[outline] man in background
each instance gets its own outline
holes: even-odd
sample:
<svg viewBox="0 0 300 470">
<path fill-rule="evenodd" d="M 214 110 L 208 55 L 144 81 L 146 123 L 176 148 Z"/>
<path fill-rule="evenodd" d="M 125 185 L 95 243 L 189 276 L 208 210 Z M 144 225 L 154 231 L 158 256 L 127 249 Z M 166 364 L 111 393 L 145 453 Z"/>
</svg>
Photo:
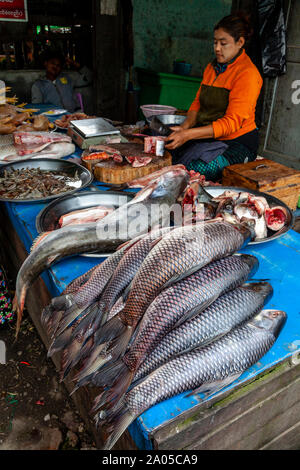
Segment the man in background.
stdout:
<svg viewBox="0 0 300 470">
<path fill-rule="evenodd" d="M 31 92 L 32 98 L 32 103 L 37 104 L 51 104 L 67 110 L 72 113 L 73 112 L 80 109 L 79 103 L 78 103 L 74 93 L 74 85 L 70 77 L 66 74 L 62 72 L 62 70 L 64 63 L 64 58 L 59 51 L 48 52 L 44 62 L 45 72 L 39 79 L 34 82 Z"/>
</svg>

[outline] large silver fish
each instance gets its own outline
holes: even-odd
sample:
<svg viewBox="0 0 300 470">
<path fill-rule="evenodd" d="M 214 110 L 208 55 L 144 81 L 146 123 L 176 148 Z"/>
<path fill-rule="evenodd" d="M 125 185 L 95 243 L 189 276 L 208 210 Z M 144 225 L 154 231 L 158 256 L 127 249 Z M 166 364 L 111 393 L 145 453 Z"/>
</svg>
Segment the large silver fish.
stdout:
<svg viewBox="0 0 300 470">
<path fill-rule="evenodd" d="M 252 235 L 249 229 L 241 225 L 232 225 L 222 221 L 216 220 L 201 223 L 197 225 L 181 227 L 175 229 L 166 235 L 162 239 L 150 252 L 142 264 L 131 284 L 129 293 L 123 310 L 104 325 L 96 335 L 96 345 L 114 340 L 113 356 L 114 360 L 123 355 L 126 349 L 137 324 L 152 301 L 162 290 L 195 272 L 212 261 L 231 255 L 244 246 L 250 241 Z"/>
<path fill-rule="evenodd" d="M 250 282 L 222 295 L 211 305 L 200 314 L 169 332 L 160 342 L 157 346 L 145 359 L 140 365 L 134 378 L 135 382 L 144 377 L 164 363 L 168 361 L 172 358 L 187 351 L 204 346 L 224 335 L 239 324 L 249 319 L 261 311 L 264 306 L 272 296 L 273 290 L 270 284 L 266 282 Z M 122 359 L 126 360 L 126 356 Z"/>
<path fill-rule="evenodd" d="M 142 190 L 128 203 L 121 206 L 97 223 L 65 227 L 51 232 L 40 241 L 25 260 L 20 269 L 17 277 L 14 307 L 18 314 L 16 333 L 16 337 L 19 331 L 27 290 L 40 273 L 50 266 L 53 262 L 66 256 L 99 250 L 110 251 L 129 239 L 139 235 L 142 231 L 138 225 L 135 228 L 135 222 L 141 219 L 141 214 L 134 206 L 140 208 L 142 203 L 144 217 L 143 221 L 145 233 L 154 225 L 164 225 L 170 214 L 168 210 L 175 202 L 187 185 L 189 178 L 188 172 L 181 167 L 164 174 L 150 185 Z M 107 230 L 111 233 L 110 227 L 114 232 L 114 236 L 107 237 Z M 153 211 L 153 205 L 158 205 L 161 210 Z"/>
<path fill-rule="evenodd" d="M 103 424 L 103 413 L 98 413 L 96 421 L 109 437 L 102 449 L 111 449 L 116 442 L 129 425 L 142 413 L 152 406 L 162 401 L 185 391 L 192 391 L 196 393 L 205 392 L 210 394 L 215 393 L 234 381 L 246 370 L 255 363 L 271 348 L 279 334 L 286 320 L 286 313 L 278 310 L 263 310 L 256 317 L 236 328 L 221 338 L 204 347 L 179 356 L 158 368 L 139 384 L 128 392 L 115 409 L 107 413 Z"/>
<path fill-rule="evenodd" d="M 223 293 L 240 285 L 256 272 L 258 267 L 258 260 L 252 255 L 233 255 L 211 263 L 182 280 L 165 289 L 155 298 L 146 311 L 139 325 L 137 334 L 125 356 L 119 361 L 102 369 L 92 376 L 91 380 L 94 385 L 104 387 L 109 387 L 108 401 L 112 402 L 125 392 L 129 386 L 137 369 L 170 330 L 203 311 Z M 98 369 L 103 359 L 100 355 L 93 366 L 89 366 L 87 372 L 91 373 L 91 367 Z M 83 381 L 84 371 L 81 371 L 81 384 L 87 384 L 87 379 Z"/>
</svg>

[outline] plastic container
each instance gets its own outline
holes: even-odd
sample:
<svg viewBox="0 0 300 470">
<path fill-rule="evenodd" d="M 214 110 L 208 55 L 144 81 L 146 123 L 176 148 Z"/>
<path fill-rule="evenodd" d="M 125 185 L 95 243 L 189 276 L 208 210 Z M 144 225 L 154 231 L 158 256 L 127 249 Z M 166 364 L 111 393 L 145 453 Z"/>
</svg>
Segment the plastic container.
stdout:
<svg viewBox="0 0 300 470">
<path fill-rule="evenodd" d="M 178 109 L 172 106 L 160 105 L 148 104 L 150 105 L 144 105 L 140 106 L 141 109 L 143 113 L 146 118 L 153 116 L 155 116 L 165 114 L 175 114 L 176 110 Z"/>
<path fill-rule="evenodd" d="M 195 97 L 201 82 L 201 77 L 197 77 L 178 75 L 167 73 L 161 73 L 139 68 L 136 69 L 140 87 L 139 100 L 139 104 L 142 105 L 149 103 L 155 103 L 163 105 L 170 105 L 175 107 L 179 110 L 187 111 Z M 142 112 L 140 117 L 142 118 Z"/>
</svg>

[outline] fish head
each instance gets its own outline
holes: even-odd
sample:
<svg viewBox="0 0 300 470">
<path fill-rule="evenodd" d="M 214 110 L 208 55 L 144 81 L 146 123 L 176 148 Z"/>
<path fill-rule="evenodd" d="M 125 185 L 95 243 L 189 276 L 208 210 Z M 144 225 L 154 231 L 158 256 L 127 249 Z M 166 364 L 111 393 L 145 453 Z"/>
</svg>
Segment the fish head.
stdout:
<svg viewBox="0 0 300 470">
<path fill-rule="evenodd" d="M 257 271 L 259 266 L 259 262 L 257 258 L 255 256 L 246 254 L 238 254 L 240 257 L 249 267 L 250 268 L 249 277 L 254 275 Z"/>
<path fill-rule="evenodd" d="M 273 289 L 270 283 L 263 281 L 259 282 L 249 282 L 242 285 L 243 288 L 257 293 L 261 295 L 264 299 L 264 304 L 265 304 L 272 298 L 273 294 Z"/>
<path fill-rule="evenodd" d="M 268 331 L 273 334 L 276 339 L 279 335 L 287 319 L 287 315 L 284 311 L 273 309 L 266 309 L 261 311 L 258 315 L 256 315 L 251 323 L 256 327 Z"/>
<path fill-rule="evenodd" d="M 234 209 L 235 203 L 233 199 L 231 197 L 227 197 L 227 198 L 222 199 L 219 204 L 216 212 L 217 216 L 218 214 L 222 214 L 224 213 L 232 215 L 234 213 Z"/>
<path fill-rule="evenodd" d="M 237 204 L 234 208 L 234 214 L 240 219 L 244 217 L 253 219 L 258 217 L 258 214 L 252 206 L 245 203 L 239 203 L 241 204 Z"/>
<path fill-rule="evenodd" d="M 182 193 L 186 188 L 190 177 L 188 171 L 184 168 L 175 168 L 163 174 L 148 186 L 149 190 L 150 190 L 148 194 L 149 199 L 165 199 L 165 202 L 175 202 Z"/>
<path fill-rule="evenodd" d="M 248 232 L 248 236 L 250 236 L 251 240 L 254 240 L 256 237 L 256 227 L 255 220 L 251 218 L 243 217 L 240 220 L 240 224 L 238 224 L 236 225 L 240 225 L 241 229 L 240 228 L 241 233 L 245 236 Z M 242 229 L 243 226 L 245 230 L 245 233 Z"/>
</svg>

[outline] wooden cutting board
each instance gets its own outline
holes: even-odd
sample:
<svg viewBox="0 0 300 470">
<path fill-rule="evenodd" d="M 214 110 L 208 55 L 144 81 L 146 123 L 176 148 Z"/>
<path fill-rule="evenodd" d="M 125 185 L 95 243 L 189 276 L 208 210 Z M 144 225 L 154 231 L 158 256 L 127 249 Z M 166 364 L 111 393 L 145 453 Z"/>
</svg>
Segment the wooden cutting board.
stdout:
<svg viewBox="0 0 300 470">
<path fill-rule="evenodd" d="M 106 183 L 113 184 L 122 184 L 147 175 L 152 173 L 164 167 L 172 164 L 172 159 L 170 154 L 163 157 L 154 157 L 151 163 L 145 166 L 141 167 L 133 168 L 131 164 L 127 163 L 118 163 L 111 161 L 107 161 L 100 164 L 94 167 L 94 176 L 96 180 Z"/>
<path fill-rule="evenodd" d="M 300 193 L 300 172 L 268 159 L 262 159 L 246 163 L 232 165 L 224 168 L 222 178 L 222 184 L 225 186 L 234 186 L 243 187 L 271 194 L 286 203 L 292 210 L 296 209 Z"/>
</svg>

